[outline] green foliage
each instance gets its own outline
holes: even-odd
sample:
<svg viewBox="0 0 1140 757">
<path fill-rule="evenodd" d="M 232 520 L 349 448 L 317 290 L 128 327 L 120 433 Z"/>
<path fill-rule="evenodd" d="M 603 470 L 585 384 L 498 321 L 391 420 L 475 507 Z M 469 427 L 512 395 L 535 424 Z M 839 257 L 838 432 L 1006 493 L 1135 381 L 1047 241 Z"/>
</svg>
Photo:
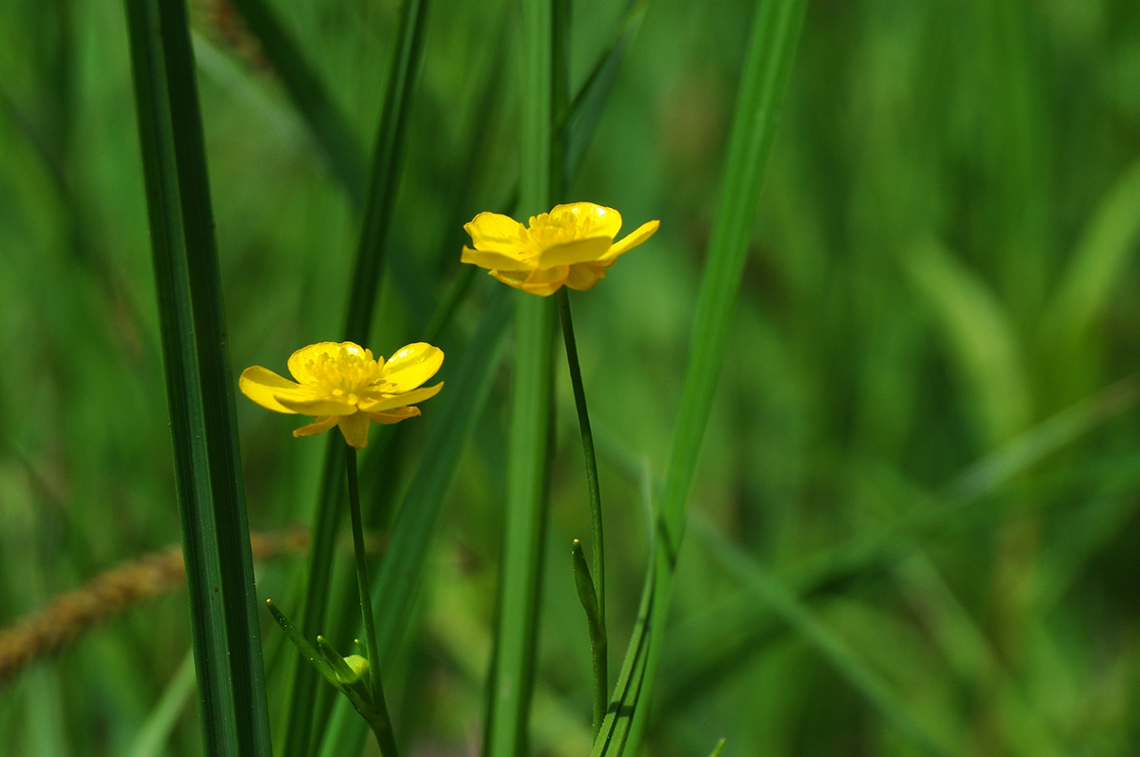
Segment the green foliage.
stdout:
<svg viewBox="0 0 1140 757">
<path fill-rule="evenodd" d="M 530 348 L 513 329 L 516 293 L 457 263 L 463 223 L 481 210 L 542 211 L 519 159 L 542 121 L 566 153 L 541 159 L 572 199 L 619 208 L 627 229 L 659 217 L 659 234 L 621 259 L 592 292 L 572 295 L 576 337 L 605 498 L 607 621 L 613 651 L 659 632 L 655 675 L 637 699 L 646 753 L 661 757 L 707 755 L 723 735 L 723 755 L 1128 755 L 1140 750 L 1138 614 L 1140 269 L 1140 18 L 1127 0 L 810 1 L 778 125 L 749 134 L 772 141 L 770 164 L 728 158 L 756 6 L 751 0 L 714 4 L 580 0 L 573 3 L 566 111 L 537 114 L 519 63 L 521 2 L 436 2 L 419 39 L 420 75 L 398 66 L 399 4 L 197 0 L 189 5 L 229 354 L 215 366 L 231 375 L 254 363 L 282 372 L 290 351 L 313 341 L 343 339 L 353 280 L 374 303 L 356 312 L 377 354 L 428 336 L 446 352 L 443 392 L 396 432 L 375 431 L 359 467 L 384 687 L 404 754 L 468 754 L 481 740 L 505 582 L 534 593 L 533 696 L 515 717 L 536 757 L 582 757 L 591 751 L 591 647 L 565 545 L 580 537 L 589 552 L 590 521 L 573 395 L 560 348 L 554 351 L 549 491 L 544 554 L 504 572 L 511 464 L 546 457 L 510 441 L 516 360 Z M 0 628 L 118 563 L 181 540 L 159 318 L 124 5 L 117 0 L 0 2 L 0 444 Z M 181 665 L 192 643 L 187 595 L 180 590 L 111 619 L 0 689 L 0 753 L 56 756 L 203 755 L 201 711 Z M 346 653 L 361 633 L 339 457 L 322 485 L 326 441 L 290 437 L 298 422 L 236 399 L 251 529 L 312 528 L 319 499 L 337 503 L 312 547 L 328 562 L 328 611 L 310 632 Z M 356 277 L 376 135 L 395 96 L 385 82 L 405 76 L 403 149 L 390 152 L 385 219 L 368 224 L 375 271 Z M 317 674 L 307 752 L 342 757 L 375 748 L 353 707 Z M 258 609 L 271 731 L 279 752 L 295 719 L 291 675 L 299 654 L 267 612 Z M 653 579 L 642 488 L 674 526 L 699 516 L 681 543 L 667 609 Z M 304 626 L 309 554 L 258 561 L 256 588 Z M 718 276 L 730 285 L 702 294 L 714 248 L 738 251 Z M 609 682 L 620 700 L 651 662 L 645 653 Z M 691 332 L 716 308 L 715 339 L 693 360 Z"/>
</svg>

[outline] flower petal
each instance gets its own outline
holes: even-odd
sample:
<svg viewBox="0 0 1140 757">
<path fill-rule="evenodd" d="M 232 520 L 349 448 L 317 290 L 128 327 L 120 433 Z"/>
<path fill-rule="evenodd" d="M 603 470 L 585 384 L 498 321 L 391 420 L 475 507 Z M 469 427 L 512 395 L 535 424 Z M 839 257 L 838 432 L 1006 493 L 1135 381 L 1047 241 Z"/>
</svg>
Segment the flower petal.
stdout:
<svg viewBox="0 0 1140 757">
<path fill-rule="evenodd" d="M 372 359 L 371 352 L 352 342 L 321 342 L 298 349 L 291 355 L 287 363 L 290 372 L 296 380 L 304 384 L 317 380 L 310 373 L 306 367 L 307 362 L 318 360 L 320 356 L 325 355 L 334 360 L 343 353 L 352 354 L 358 354 Z"/>
<path fill-rule="evenodd" d="M 420 416 L 421 412 L 419 408 L 414 406 L 403 407 L 395 408 L 384 413 L 368 413 L 369 418 L 374 422 L 385 425 L 389 425 L 394 424 L 406 419 Z"/>
<path fill-rule="evenodd" d="M 586 291 L 594 287 L 599 280 L 606 277 L 605 266 L 588 263 L 584 263 L 570 266 L 570 271 L 565 285 L 573 290 Z"/>
<path fill-rule="evenodd" d="M 385 364 L 382 376 L 385 383 L 379 389 L 385 394 L 392 394 L 408 392 L 420 386 L 434 375 L 440 368 L 444 360 L 444 352 L 438 348 L 425 342 L 420 342 L 407 345 L 395 353 Z"/>
<path fill-rule="evenodd" d="M 538 269 L 546 269 L 576 264 L 600 259 L 611 249 L 613 241 L 612 237 L 599 236 L 580 239 L 556 245 L 542 251 L 536 261 Z"/>
<path fill-rule="evenodd" d="M 306 397 L 292 397 L 280 394 L 274 395 L 278 402 L 296 413 L 314 416 L 342 416 L 355 413 L 357 409 L 356 404 L 342 398 L 329 395 L 323 395 L 313 392 Z"/>
<path fill-rule="evenodd" d="M 497 279 L 501 282 L 518 289 L 522 289 L 524 283 L 531 272 L 529 271 L 505 270 L 492 270 L 488 273 Z"/>
<path fill-rule="evenodd" d="M 565 282 L 569 275 L 570 266 L 559 266 L 548 269 L 540 269 L 531 273 L 519 288 L 529 293 L 544 296 L 549 296 L 558 290 Z"/>
<path fill-rule="evenodd" d="M 357 449 L 363 449 L 367 444 L 371 419 L 367 413 L 358 412 L 351 415 L 344 415 L 337 418 L 337 423 L 347 443 Z"/>
<path fill-rule="evenodd" d="M 364 396 L 358 404 L 360 410 L 369 413 L 382 413 L 403 406 L 417 403 L 435 396 L 443 387 L 444 381 L 430 387 L 423 387 L 409 392 L 392 395 L 382 394 L 378 396 Z"/>
<path fill-rule="evenodd" d="M 573 238 L 581 238 L 606 236 L 612 240 L 619 232 L 622 225 L 622 219 L 620 213 L 614 209 L 588 202 L 556 205 L 549 213 L 549 222 L 562 227 L 576 229 Z"/>
<path fill-rule="evenodd" d="M 279 394 L 301 397 L 307 395 L 299 384 L 284 378 L 273 372 L 261 366 L 253 366 L 243 371 L 239 380 L 239 387 L 243 394 L 261 406 L 280 413 L 295 414 L 295 410 L 290 409 L 281 404 L 275 397 Z"/>
<path fill-rule="evenodd" d="M 505 253 L 477 250 L 464 246 L 461 256 L 461 262 L 478 266 L 487 269 L 494 269 L 499 268 L 510 269 L 530 267 L 532 264 L 525 262 L 517 255 L 510 255 Z"/>
<path fill-rule="evenodd" d="M 477 250 L 507 254 L 520 253 L 526 247 L 527 231 L 524 225 L 505 215 L 488 212 L 481 212 L 470 222 L 464 225 L 465 231 L 471 236 L 473 245 Z"/>
<path fill-rule="evenodd" d="M 337 424 L 339 416 L 326 416 L 318 419 L 315 423 L 298 428 L 293 431 L 293 436 L 296 438 L 303 436 L 310 436 L 324 433 Z"/>
<path fill-rule="evenodd" d="M 647 240 L 658 230 L 660 223 L 658 220 L 653 220 L 642 225 L 628 235 L 619 242 L 615 243 L 601 259 L 611 261 L 620 255 L 641 244 Z"/>
</svg>

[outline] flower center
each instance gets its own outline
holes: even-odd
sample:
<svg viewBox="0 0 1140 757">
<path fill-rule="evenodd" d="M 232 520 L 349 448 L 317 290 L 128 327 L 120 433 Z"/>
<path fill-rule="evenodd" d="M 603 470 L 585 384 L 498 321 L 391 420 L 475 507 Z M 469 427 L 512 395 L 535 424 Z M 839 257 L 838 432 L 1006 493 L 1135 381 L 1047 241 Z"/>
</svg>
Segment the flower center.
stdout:
<svg viewBox="0 0 1140 757">
<path fill-rule="evenodd" d="M 347 396 L 350 402 L 355 402 L 358 394 L 379 380 L 382 369 L 381 363 L 374 359 L 370 350 L 366 350 L 362 353 L 342 349 L 335 354 L 321 354 L 305 362 L 305 368 L 311 377 L 310 383 L 335 396 Z"/>
</svg>

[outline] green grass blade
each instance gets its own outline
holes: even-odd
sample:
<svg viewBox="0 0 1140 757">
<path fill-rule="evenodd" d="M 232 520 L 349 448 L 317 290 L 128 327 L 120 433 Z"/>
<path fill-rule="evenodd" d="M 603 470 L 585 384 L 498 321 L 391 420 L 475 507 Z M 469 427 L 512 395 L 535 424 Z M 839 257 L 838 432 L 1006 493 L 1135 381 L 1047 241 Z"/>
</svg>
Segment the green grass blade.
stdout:
<svg viewBox="0 0 1140 757">
<path fill-rule="evenodd" d="M 1030 418 L 1029 391 L 1017 333 L 1005 309 L 980 278 L 954 258 L 952 254 L 937 242 L 930 241 L 914 248 L 904 264 L 917 288 L 929 304 L 951 348 L 950 352 L 974 401 L 974 409 L 984 448 L 989 449 L 1024 430 Z"/>
<path fill-rule="evenodd" d="M 1079 240 L 1067 269 L 1064 273 L 1051 309 L 1043 323 L 1042 336 L 1047 339 L 1063 338 L 1070 343 L 1080 338 L 1087 328 L 1108 303 L 1114 287 L 1122 280 L 1121 275 L 1130 253 L 1134 253 L 1140 241 L 1140 163 L 1136 163 L 1122 176 L 1105 197 Z"/>
<path fill-rule="evenodd" d="M 201 123 L 186 7 L 182 0 L 128 0 L 127 11 L 140 138 L 145 175 L 170 415 L 197 669 L 206 743 L 212 755 L 271 755 L 252 561 L 237 438 L 233 391 Z"/>
<path fill-rule="evenodd" d="M 822 625 L 792 591 L 771 575 L 757 562 L 703 520 L 697 520 L 698 533 L 716 559 L 720 562 L 825 659 L 889 722 L 923 752 L 940 757 L 946 757 L 952 753 L 911 716 L 909 708 L 880 676 L 864 664 L 845 642 Z"/>
<path fill-rule="evenodd" d="M 655 535 L 651 614 L 631 641 L 624 668 L 633 671 L 642 656 L 644 681 L 630 692 L 616 691 L 593 755 L 638 754 L 648 707 L 637 707 L 642 689 L 651 690 L 667 617 L 677 551 L 684 528 L 686 510 L 694 484 L 699 455 L 725 350 L 762 186 L 806 10 L 806 0 L 769 0 L 758 4 L 735 111 L 720 198 L 690 341 L 690 355 L 678 419 L 676 424 Z M 628 738 L 611 741 L 607 733 L 628 726 Z"/>
<path fill-rule="evenodd" d="M 401 8 L 388 72 L 370 173 L 368 198 L 352 276 L 344 330 L 346 339 L 366 346 L 384 267 L 387 232 L 395 203 L 404 149 L 404 137 L 414 86 L 422 60 L 428 10 L 428 0 L 405 0 Z M 301 630 L 306 637 L 314 637 L 323 630 L 330 593 L 332 555 L 344 488 L 342 480 L 344 446 L 339 439 L 330 438 L 323 467 L 321 493 L 317 503 L 305 605 Z M 316 679 L 315 672 L 299 657 L 294 667 L 285 750 L 285 757 L 305 757 L 311 739 Z"/>
<path fill-rule="evenodd" d="M 161 757 L 167 753 L 166 747 L 172 733 L 195 688 L 194 663 L 192 654 L 188 654 L 150 713 L 128 751 L 127 757 Z"/>
<path fill-rule="evenodd" d="M 490 757 L 518 757 L 526 752 L 527 724 L 534 669 L 548 473 L 552 389 L 553 301 L 520 292 L 511 295 L 516 302 L 515 353 L 507 477 L 507 502 L 495 642 L 490 674 L 488 715 L 484 733 L 484 754 Z M 553 114 L 556 72 L 566 73 L 555 59 L 555 3 L 550 0 L 522 0 L 517 68 L 522 101 L 520 199 L 520 212 L 523 217 L 548 211 L 553 200 L 554 152 Z"/>
<path fill-rule="evenodd" d="M 426 443 L 420 465 L 408 489 L 393 528 L 390 548 L 386 554 L 372 593 L 377 613 L 377 640 L 381 670 L 389 670 L 399 642 L 405 632 L 433 532 L 468 440 L 482 411 L 500 360 L 512 304 L 510 294 L 505 287 L 498 287 L 492 294 L 476 332 L 447 382 L 439 398 L 443 402 Z M 366 726 L 343 702 L 337 702 L 319 753 L 325 757 L 358 753 L 366 735 Z"/>
<path fill-rule="evenodd" d="M 366 155 L 347 119 L 320 80 L 318 75 L 304 55 L 299 45 L 287 31 L 276 13 L 266 0 L 234 0 L 234 5 L 245 20 L 250 31 L 260 42 L 265 55 L 309 127 L 332 172 L 345 187 L 354 204 L 359 207 L 363 204 L 366 187 L 364 170 Z"/>
</svg>

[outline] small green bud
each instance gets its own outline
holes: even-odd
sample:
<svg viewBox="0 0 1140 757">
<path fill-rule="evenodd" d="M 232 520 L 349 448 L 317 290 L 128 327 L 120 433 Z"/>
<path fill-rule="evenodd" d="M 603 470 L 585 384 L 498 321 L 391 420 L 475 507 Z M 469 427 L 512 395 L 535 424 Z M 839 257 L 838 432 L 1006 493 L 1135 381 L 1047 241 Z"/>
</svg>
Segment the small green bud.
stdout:
<svg viewBox="0 0 1140 757">
<path fill-rule="evenodd" d="M 367 659 L 359 655 L 351 655 L 343 659 L 352 672 L 351 676 L 343 675 L 341 671 L 337 673 L 337 679 L 344 684 L 353 684 L 357 682 L 367 675 L 370 669 L 370 665 Z"/>
</svg>

